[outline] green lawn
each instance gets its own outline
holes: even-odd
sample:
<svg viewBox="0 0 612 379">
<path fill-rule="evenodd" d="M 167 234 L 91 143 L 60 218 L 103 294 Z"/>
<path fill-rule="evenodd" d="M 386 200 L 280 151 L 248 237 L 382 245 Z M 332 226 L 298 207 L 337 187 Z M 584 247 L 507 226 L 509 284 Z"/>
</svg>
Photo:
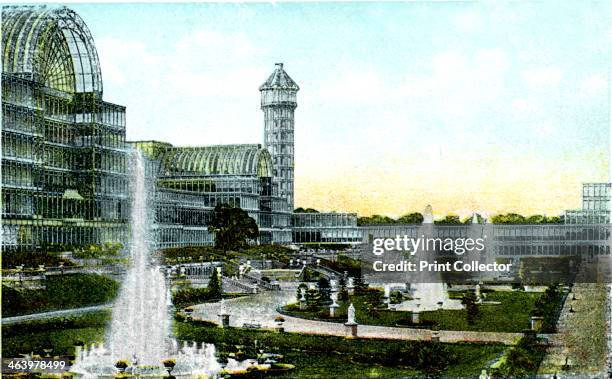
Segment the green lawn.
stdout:
<svg viewBox="0 0 612 379">
<path fill-rule="evenodd" d="M 32 352 L 36 354 L 43 354 L 43 350 L 50 346 L 53 350 L 51 355 L 72 355 L 74 351 L 73 346 L 79 341 L 88 344 L 95 342 L 103 342 L 105 327 L 110 317 L 110 311 L 101 311 L 79 316 L 57 318 L 41 321 L 33 321 L 3 326 L 2 331 L 2 357 L 19 357 L 19 354 L 28 354 Z"/>
<path fill-rule="evenodd" d="M 423 312 L 420 319 L 436 322 L 440 329 L 447 330 L 483 331 L 500 332 L 521 332 L 530 327 L 529 317 L 536 301 L 541 295 L 540 293 L 514 292 L 488 292 L 486 300 L 491 301 L 502 302 L 498 305 L 492 305 L 482 304 L 478 306 L 479 313 L 476 317 L 473 325 L 469 325 L 466 320 L 465 314 L 465 310 L 443 310 L 431 312 Z"/>
<path fill-rule="evenodd" d="M 222 261 L 230 261 L 237 264 L 239 258 L 249 258 L 253 260 L 267 259 L 276 260 L 281 262 L 288 263 L 290 259 L 289 255 L 293 251 L 281 245 L 254 245 L 235 251 L 226 251 L 210 246 L 191 246 L 172 248 L 168 248 L 156 253 L 161 259 L 164 264 L 171 264 L 182 260 L 198 262 L 212 259 Z"/>
<path fill-rule="evenodd" d="M 289 371 L 280 377 L 284 376 L 294 378 L 359 378 L 365 377 L 372 378 L 388 378 L 414 376 L 419 376 L 421 372 L 412 368 L 406 367 L 389 367 L 378 364 L 370 364 L 350 361 L 345 355 L 341 354 L 307 353 L 291 351 L 285 355 L 285 361 L 297 367 L 293 370 Z"/>
<path fill-rule="evenodd" d="M 7 286 L 2 286 L 2 317 L 7 317 L 34 313 L 52 310 L 75 308 L 106 303 L 113 300 L 117 295 L 119 288 L 119 283 L 111 278 L 96 274 L 67 274 L 48 276 L 46 283 L 46 289 L 42 290 L 15 289 Z"/>
<path fill-rule="evenodd" d="M 488 292 L 486 300 L 491 301 L 502 302 L 498 305 L 482 304 L 478 306 L 479 313 L 472 325 L 466 323 L 466 310 L 441 310 L 421 313 L 420 318 L 426 328 L 436 327 L 440 330 L 484 331 L 493 332 L 521 332 L 530 326 L 529 317 L 536 301 L 541 295 L 540 293 L 512 292 Z M 287 314 L 299 317 L 341 322 L 346 321 L 348 304 L 352 302 L 356 309 L 356 319 L 360 324 L 389 326 L 406 325 L 411 316 L 410 312 L 398 311 L 392 311 L 384 309 L 370 310 L 366 300 L 366 295 L 355 295 L 347 302 L 341 302 L 334 318 L 329 318 L 327 307 L 301 311 L 296 304 L 286 306 L 284 310 Z"/>
<path fill-rule="evenodd" d="M 420 341 L 396 341 L 372 339 L 346 339 L 341 337 L 291 333 L 277 333 L 265 331 L 237 329 L 238 328 L 222 329 L 208 325 L 196 325 L 184 322 L 175 322 L 175 334 L 179 339 L 214 343 L 220 356 L 237 351 L 238 344 L 247 355 L 254 355 L 256 343 L 258 349 L 285 355 L 285 363 L 293 364 L 297 367 L 286 375 L 290 377 L 310 378 L 361 377 L 377 377 L 394 378 L 415 375 L 422 376 L 427 373 L 437 373 L 444 376 L 467 376 L 479 374 L 481 369 L 490 361 L 499 356 L 507 347 L 496 344 L 457 344 L 435 343 Z"/>
<path fill-rule="evenodd" d="M 418 341 L 395 341 L 368 339 L 358 339 L 350 340 L 338 337 L 237 329 L 221 329 L 206 323 L 196 324 L 175 322 L 175 334 L 178 339 L 201 342 L 214 343 L 217 347 L 218 356 L 222 357 L 237 350 L 235 345 L 240 345 L 247 356 L 254 355 L 256 340 L 258 349 L 283 354 L 285 363 L 293 364 L 297 367 L 285 375 L 289 377 L 312 378 L 364 377 L 396 378 L 435 372 L 442 376 L 466 376 L 479 374 L 479 370 L 506 350 L 506 346 L 495 344 L 449 344 Z M 85 315 L 10 325 L 3 327 L 2 352 L 3 357 L 15 357 L 27 353 L 43 354 L 43 349 L 52 348 L 52 355 L 73 355 L 73 345 L 80 343 L 102 342 L 111 312 L 103 311 Z"/>
</svg>

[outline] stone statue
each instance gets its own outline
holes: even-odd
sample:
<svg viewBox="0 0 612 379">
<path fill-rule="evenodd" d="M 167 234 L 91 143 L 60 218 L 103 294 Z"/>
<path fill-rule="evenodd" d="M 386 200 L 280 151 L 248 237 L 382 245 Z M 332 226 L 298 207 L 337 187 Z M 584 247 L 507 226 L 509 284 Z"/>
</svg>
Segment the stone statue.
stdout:
<svg viewBox="0 0 612 379">
<path fill-rule="evenodd" d="M 332 301 L 332 306 L 334 306 L 338 305 L 337 302 L 338 296 L 338 292 L 334 292 L 336 291 L 332 292 L 330 296 Z"/>
<path fill-rule="evenodd" d="M 355 308 L 352 303 L 351 303 L 348 308 L 348 311 L 347 324 L 356 324 L 355 317 Z"/>
</svg>

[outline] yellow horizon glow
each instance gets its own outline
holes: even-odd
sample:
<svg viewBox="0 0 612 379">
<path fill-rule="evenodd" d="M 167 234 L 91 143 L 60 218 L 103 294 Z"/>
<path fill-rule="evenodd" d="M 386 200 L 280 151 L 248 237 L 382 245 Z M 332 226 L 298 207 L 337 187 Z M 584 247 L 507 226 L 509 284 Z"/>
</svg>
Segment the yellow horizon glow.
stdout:
<svg viewBox="0 0 612 379">
<path fill-rule="evenodd" d="M 551 216 L 561 215 L 565 209 L 581 209 L 581 193 L 582 183 L 607 181 L 607 162 L 599 153 L 594 156 L 556 162 L 528 157 L 522 158 L 518 157 L 510 163 L 499 159 L 477 160 L 463 159 L 451 162 L 430 162 L 419 167 L 410 162 L 399 159 L 385 161 L 383 167 L 374 164 L 367 167 L 347 167 L 343 165 L 327 165 L 324 170 L 312 163 L 296 169 L 296 182 L 295 207 L 309 207 L 322 211 L 355 212 L 362 216 L 377 214 L 396 217 L 412 212 L 422 212 L 426 205 L 431 204 L 437 218 L 452 213 L 464 217 L 476 212 L 489 216 L 496 214 L 513 212 L 525 215 L 540 214 Z"/>
</svg>

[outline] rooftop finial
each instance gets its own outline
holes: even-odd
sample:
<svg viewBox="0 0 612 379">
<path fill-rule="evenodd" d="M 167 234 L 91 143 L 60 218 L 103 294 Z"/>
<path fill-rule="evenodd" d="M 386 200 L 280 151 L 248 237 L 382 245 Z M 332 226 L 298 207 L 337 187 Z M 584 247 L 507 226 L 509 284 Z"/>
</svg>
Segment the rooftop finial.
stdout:
<svg viewBox="0 0 612 379">
<path fill-rule="evenodd" d="M 275 64 L 278 68 L 283 69 L 283 63 L 275 63 Z"/>
</svg>

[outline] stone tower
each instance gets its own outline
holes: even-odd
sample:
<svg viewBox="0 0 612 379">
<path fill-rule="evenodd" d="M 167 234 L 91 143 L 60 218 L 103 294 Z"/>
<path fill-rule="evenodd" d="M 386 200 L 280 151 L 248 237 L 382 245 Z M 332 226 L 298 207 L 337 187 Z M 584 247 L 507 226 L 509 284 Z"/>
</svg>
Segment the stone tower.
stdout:
<svg viewBox="0 0 612 379">
<path fill-rule="evenodd" d="M 293 212 L 294 204 L 294 111 L 297 106 L 296 97 L 299 87 L 284 70 L 282 63 L 276 63 L 275 70 L 270 76 L 259 88 L 261 95 L 261 108 L 264 113 L 264 145 L 272 155 L 274 174 L 274 180 L 278 187 L 280 196 L 286 198 L 289 212 Z"/>
</svg>

